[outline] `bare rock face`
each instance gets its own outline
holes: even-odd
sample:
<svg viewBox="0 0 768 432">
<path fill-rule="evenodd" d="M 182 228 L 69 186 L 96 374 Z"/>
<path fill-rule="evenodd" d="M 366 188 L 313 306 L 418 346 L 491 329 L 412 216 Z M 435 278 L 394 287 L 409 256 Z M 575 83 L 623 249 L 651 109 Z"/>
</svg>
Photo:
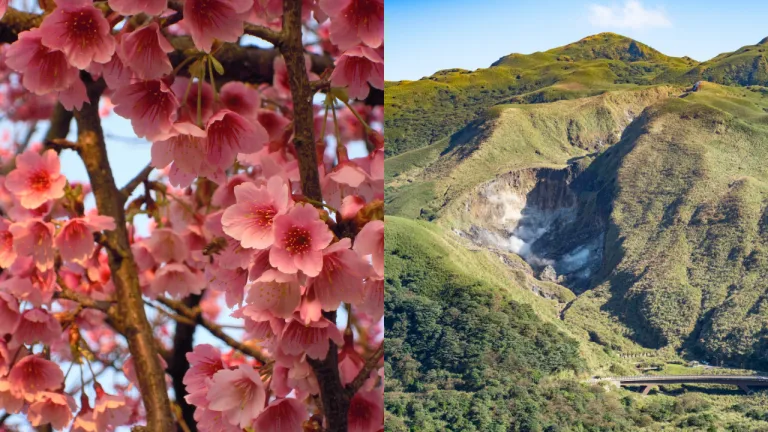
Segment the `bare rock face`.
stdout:
<svg viewBox="0 0 768 432">
<path fill-rule="evenodd" d="M 557 273 L 552 265 L 546 265 L 542 270 L 539 275 L 539 279 L 543 281 L 554 282 L 554 283 L 558 282 Z"/>
</svg>

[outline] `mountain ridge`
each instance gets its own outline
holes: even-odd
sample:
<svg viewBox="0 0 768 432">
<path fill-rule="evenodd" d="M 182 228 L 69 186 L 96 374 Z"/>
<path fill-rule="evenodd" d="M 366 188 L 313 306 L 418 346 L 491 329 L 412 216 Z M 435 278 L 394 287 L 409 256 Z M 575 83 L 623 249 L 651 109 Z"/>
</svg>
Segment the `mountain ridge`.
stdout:
<svg viewBox="0 0 768 432">
<path fill-rule="evenodd" d="M 589 96 L 616 89 L 661 84 L 693 85 L 697 81 L 708 81 L 729 85 L 768 85 L 768 62 L 764 40 L 757 45 L 748 45 L 729 53 L 724 53 L 702 63 L 687 57 L 672 57 L 631 38 L 613 33 L 600 33 L 560 47 L 530 54 L 511 54 L 500 58 L 489 67 L 470 71 L 462 69 L 447 69 L 415 81 L 386 82 L 385 137 L 388 141 L 387 156 L 426 146 L 448 136 L 479 116 L 487 109 L 499 103 L 538 103 Z"/>
</svg>

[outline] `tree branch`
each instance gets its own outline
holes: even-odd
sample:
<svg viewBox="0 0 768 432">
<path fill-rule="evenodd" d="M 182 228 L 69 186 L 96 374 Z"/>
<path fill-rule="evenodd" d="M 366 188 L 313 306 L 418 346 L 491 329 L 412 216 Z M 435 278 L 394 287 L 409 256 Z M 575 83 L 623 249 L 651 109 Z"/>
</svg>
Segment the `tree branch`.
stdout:
<svg viewBox="0 0 768 432">
<path fill-rule="evenodd" d="M 165 375 L 158 358 L 158 352 L 151 328 L 146 316 L 139 283 L 137 268 L 130 249 L 123 205 L 124 201 L 115 183 L 107 155 L 105 142 L 98 112 L 98 101 L 105 87 L 103 80 L 95 81 L 86 82 L 90 102 L 74 114 L 78 127 L 78 150 L 89 176 L 99 213 L 114 218 L 116 226 L 115 230 L 105 232 L 108 241 L 118 249 L 119 253 L 108 249 L 110 267 L 116 291 L 117 313 L 112 317 L 128 341 L 129 349 L 135 364 L 141 394 L 147 414 L 147 429 L 156 432 L 175 432 L 173 417 L 165 383 Z"/>
<path fill-rule="evenodd" d="M 378 363 L 384 355 L 384 342 L 382 342 L 379 347 L 366 361 L 363 367 L 355 378 L 345 388 L 347 395 L 351 398 L 362 386 L 369 377 L 371 372 L 378 367 Z"/>
<path fill-rule="evenodd" d="M 180 315 L 186 318 L 194 321 L 206 328 L 209 332 L 231 347 L 245 354 L 258 360 L 262 363 L 269 362 L 261 351 L 251 346 L 241 343 L 225 333 L 222 327 L 205 319 L 202 314 L 199 308 L 189 308 L 181 302 L 162 297 L 158 297 L 156 300 L 166 306 L 173 310 Z"/>
<path fill-rule="evenodd" d="M 134 190 L 142 183 L 147 180 L 152 171 L 153 171 L 154 167 L 149 164 L 131 180 L 120 190 L 120 192 L 126 201 L 130 197 Z"/>
<path fill-rule="evenodd" d="M 314 135 L 313 91 L 308 78 L 304 58 L 304 48 L 302 38 L 302 0 L 283 0 L 283 41 L 277 46 L 285 59 L 294 107 L 294 144 L 297 153 L 302 192 L 305 197 L 323 203 L 316 153 L 316 145 Z M 322 403 L 326 421 L 326 431 L 331 432 L 346 432 L 348 428 L 347 414 L 350 400 L 341 382 L 338 366 L 338 355 L 337 346 L 333 341 L 329 341 L 329 350 L 324 360 L 307 359 L 314 371 L 320 387 Z M 322 314 L 335 325 L 336 312 L 325 312 Z"/>
<path fill-rule="evenodd" d="M 35 14 L 20 11 L 12 7 L 8 7 L 0 23 L 0 43 L 10 43 L 15 42 L 18 38 L 18 34 L 29 29 L 39 26 L 42 21 L 42 16 Z"/>
</svg>

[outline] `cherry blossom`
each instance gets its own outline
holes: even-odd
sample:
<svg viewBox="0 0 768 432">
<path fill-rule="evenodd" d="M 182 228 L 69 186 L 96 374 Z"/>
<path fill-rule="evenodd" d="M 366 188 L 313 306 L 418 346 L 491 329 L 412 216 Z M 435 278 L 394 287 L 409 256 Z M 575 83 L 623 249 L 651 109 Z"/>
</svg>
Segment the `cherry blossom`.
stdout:
<svg viewBox="0 0 768 432">
<path fill-rule="evenodd" d="M 36 28 L 31 30 L 20 33 L 17 41 L 11 45 L 6 54 L 5 63 L 11 68 L 22 74 L 22 83 L 25 88 L 37 94 L 41 95 L 56 91 L 64 90 L 73 84 L 78 78 L 78 69 L 70 65 L 65 54 L 61 51 L 51 49 L 42 44 L 43 30 Z"/>
<path fill-rule="evenodd" d="M 263 409 L 266 401 L 266 394 L 260 377 L 252 366 L 242 364 L 235 370 L 224 369 L 217 372 L 213 375 L 211 385 L 206 396 L 209 410 L 223 412 L 231 425 L 237 425 L 241 428 L 248 427 Z"/>
<path fill-rule="evenodd" d="M 331 242 L 333 235 L 325 223 L 320 220 L 318 212 L 314 207 L 308 204 L 301 204 L 293 207 L 288 213 L 276 217 L 274 221 L 275 242 L 270 251 L 270 264 L 285 273 L 295 273 L 300 270 L 309 277 L 317 276 L 323 267 L 322 250 Z"/>
<path fill-rule="evenodd" d="M 115 50 L 115 39 L 110 33 L 110 25 L 101 12 L 90 2 L 86 0 L 57 0 L 57 6 L 53 12 L 44 19 L 40 27 L 42 35 L 42 43 L 50 49 L 62 51 L 66 56 L 70 64 L 79 69 L 86 69 L 91 62 L 106 63 L 110 61 Z"/>
<path fill-rule="evenodd" d="M 237 203 L 227 208 L 222 216 L 222 224 L 224 232 L 240 242 L 243 248 L 266 249 L 273 243 L 275 238 L 273 225 L 275 218 L 287 212 L 291 201 L 289 187 L 281 177 L 273 176 L 265 185 L 258 187 L 253 183 L 247 182 L 234 187 L 234 192 Z"/>
<path fill-rule="evenodd" d="M 243 25 L 254 2 L 246 0 L 187 0 L 184 5 L 182 25 L 189 31 L 196 46 L 203 51 L 209 52 L 214 39 L 218 39 L 227 42 L 235 42 L 243 33 Z"/>
<path fill-rule="evenodd" d="M 162 34 L 157 23 L 153 22 L 150 24 L 126 34 L 121 38 L 118 53 L 122 62 L 134 72 L 138 78 L 148 80 L 158 79 L 173 71 L 167 53 L 174 51 L 173 47 Z"/>
<path fill-rule="evenodd" d="M 319 5 L 324 12 L 329 15 L 331 20 L 330 31 L 330 40 L 336 45 L 343 49 L 361 42 L 373 48 L 378 48 L 383 42 L 384 29 L 383 24 L 384 0 L 319 0 Z"/>
<path fill-rule="evenodd" d="M 369 89 L 368 84 L 379 89 L 384 89 L 384 59 L 373 49 L 364 45 L 359 45 L 346 50 L 339 58 L 336 63 L 336 67 L 331 76 L 331 84 L 338 87 L 347 87 L 347 91 L 350 97 L 360 99 L 365 99 L 369 93 Z"/>
<path fill-rule="evenodd" d="M 4 186 L 19 199 L 22 206 L 28 209 L 37 208 L 49 200 L 63 197 L 66 178 L 60 174 L 60 164 L 58 156 L 54 150 L 48 150 L 41 155 L 31 150 L 16 157 L 16 168 L 7 175 Z"/>
<path fill-rule="evenodd" d="M 358 430 L 380 430 L 383 388 L 381 353 L 383 302 L 383 109 L 354 101 L 383 86 L 382 2 L 351 0 L 306 0 L 283 4 L 282 0 L 112 0 L 94 3 L 84 0 L 53 0 L 32 7 L 20 3 L 25 19 L 0 23 L 19 38 L 0 51 L 0 104 L 9 127 L 0 134 L 0 267 L 0 408 L 23 428 L 45 427 L 78 432 L 108 432 L 141 425 L 152 431 L 183 422 L 200 432 L 296 431 L 348 422 Z M 135 161 L 114 159 L 117 139 L 151 141 L 151 159 L 130 178 L 113 169 Z M 320 404 L 329 388 L 345 388 L 340 411 L 326 414 Z M 133 127 L 128 137 L 113 128 L 112 111 Z M 88 175 L 68 178 L 71 160 L 80 158 Z M 343 304 L 349 318 L 333 320 L 331 313 Z M 249 33 L 273 45 L 253 47 Z M 43 140 L 34 128 L 43 121 L 48 131 Z M 207 328 L 205 344 L 200 344 L 198 327 Z M 317 367 L 338 373 L 316 374 Z M 0 16 L 8 4 L 0 1 Z"/>
<path fill-rule="evenodd" d="M 118 88 L 112 98 L 115 113 L 130 120 L 136 135 L 153 141 L 166 139 L 172 136 L 173 123 L 179 103 L 176 97 L 169 87 L 162 80 L 150 80 L 146 81 L 139 81 L 129 85 Z"/>
</svg>

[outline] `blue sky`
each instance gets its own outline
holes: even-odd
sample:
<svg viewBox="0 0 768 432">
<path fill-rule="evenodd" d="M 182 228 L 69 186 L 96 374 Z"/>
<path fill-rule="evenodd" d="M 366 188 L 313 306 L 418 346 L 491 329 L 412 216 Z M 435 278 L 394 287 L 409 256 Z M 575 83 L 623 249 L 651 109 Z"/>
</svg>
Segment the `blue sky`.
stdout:
<svg viewBox="0 0 768 432">
<path fill-rule="evenodd" d="M 442 69 L 453 68 L 475 69 L 487 67 L 499 58 L 510 53 L 528 53 L 543 51 L 570 43 L 592 34 L 609 31 L 637 39 L 668 55 L 689 56 L 702 62 L 724 52 L 733 51 L 742 46 L 755 44 L 768 35 L 768 1 L 658 0 L 485 0 L 481 1 L 439 0 L 385 0 L 385 42 L 387 54 L 385 76 L 387 80 L 419 79 Z"/>
</svg>

